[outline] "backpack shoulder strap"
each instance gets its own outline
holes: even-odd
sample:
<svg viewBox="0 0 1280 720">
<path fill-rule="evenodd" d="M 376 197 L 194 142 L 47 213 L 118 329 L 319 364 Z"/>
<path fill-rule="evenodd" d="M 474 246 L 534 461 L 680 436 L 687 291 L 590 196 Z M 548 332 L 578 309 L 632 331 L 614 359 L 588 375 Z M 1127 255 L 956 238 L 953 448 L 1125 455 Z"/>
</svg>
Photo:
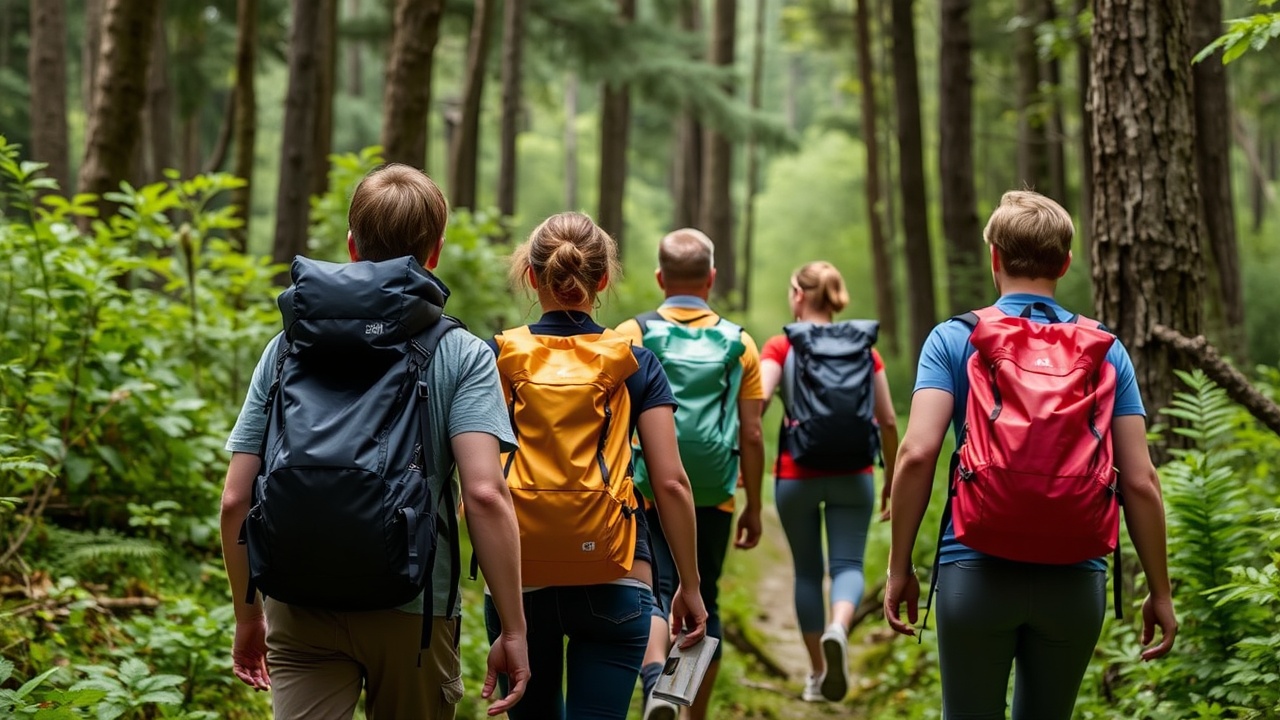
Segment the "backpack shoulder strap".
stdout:
<svg viewBox="0 0 1280 720">
<path fill-rule="evenodd" d="M 664 322 L 667 320 L 656 310 L 653 310 L 637 315 L 634 319 L 638 325 L 642 335 L 647 333 L 650 323 L 657 321 Z"/>
<path fill-rule="evenodd" d="M 1113 334 L 1110 329 L 1100 322 L 1082 315 L 1076 315 L 1073 321 L 1075 324 Z"/>
<path fill-rule="evenodd" d="M 958 321 L 968 325 L 971 329 L 976 328 L 980 321 L 987 320 L 997 319 L 1001 317 L 1006 317 L 1004 313 L 994 306 L 989 306 L 978 309 L 965 313 L 953 316 L 949 319 Z"/>
</svg>

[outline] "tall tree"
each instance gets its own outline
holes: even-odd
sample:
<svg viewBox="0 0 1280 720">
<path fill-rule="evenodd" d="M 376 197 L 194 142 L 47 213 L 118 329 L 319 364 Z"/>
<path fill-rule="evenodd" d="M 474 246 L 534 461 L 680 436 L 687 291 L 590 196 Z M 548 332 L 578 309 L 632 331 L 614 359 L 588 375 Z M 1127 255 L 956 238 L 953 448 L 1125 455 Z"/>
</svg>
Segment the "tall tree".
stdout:
<svg viewBox="0 0 1280 720">
<path fill-rule="evenodd" d="M 576 123 L 579 112 L 579 82 L 577 74 L 570 71 L 565 80 L 565 121 L 564 138 L 565 160 L 565 208 L 575 211 L 578 207 L 578 186 L 579 182 L 578 161 L 578 135 Z"/>
<path fill-rule="evenodd" d="M 936 304 L 928 220 L 928 202 L 924 170 L 920 99 L 914 25 L 913 0 L 892 0 L 892 48 L 899 155 L 902 222 L 905 235 L 904 253 L 907 265 L 910 351 L 914 362 L 936 319 Z"/>
<path fill-rule="evenodd" d="M 958 314 L 982 305 L 987 294 L 988 280 L 976 202 L 973 157 L 972 45 L 969 22 L 971 0 L 941 0 L 941 45 L 939 57 L 939 79 L 940 189 L 949 278 L 948 283 L 950 310 Z"/>
<path fill-rule="evenodd" d="M 475 204 L 478 156 L 479 121 L 493 12 L 494 0 L 475 0 L 474 10 L 468 50 L 461 116 L 452 138 L 450 158 L 450 181 L 451 203 L 454 208 L 473 208 Z"/>
<path fill-rule="evenodd" d="M 64 0 L 46 0 L 32 4 L 30 11 L 30 41 L 28 59 L 30 86 L 30 106 L 31 154 L 34 159 L 48 164 L 44 174 L 56 180 L 64 192 L 70 192 L 70 178 L 67 119 L 66 40 L 66 13 Z"/>
<path fill-rule="evenodd" d="M 103 6 L 106 0 L 85 0 L 84 8 L 85 20 L 85 30 L 84 41 L 81 51 L 81 96 L 82 106 L 87 114 L 92 111 L 97 78 L 97 63 L 101 45 L 101 33 Z"/>
<path fill-rule="evenodd" d="M 751 300 L 751 280 L 753 267 L 755 238 L 755 203 L 759 190 L 759 145 L 754 131 L 748 137 L 746 165 L 747 190 L 745 201 L 743 228 L 743 263 L 746 270 L 740 274 L 740 308 L 745 310 L 749 309 Z M 762 103 L 762 97 L 766 39 L 765 35 L 766 17 L 768 13 L 768 0 L 756 0 L 749 98 L 749 106 L 753 113 L 760 110 Z"/>
<path fill-rule="evenodd" d="M 1091 76 L 1091 45 L 1089 28 L 1083 24 L 1082 18 L 1091 8 L 1091 0 L 1075 0 L 1074 17 L 1077 29 L 1077 85 L 1078 103 L 1081 121 L 1080 158 L 1081 165 L 1080 186 L 1080 199 L 1077 212 L 1080 218 L 1078 229 L 1084 240 L 1083 260 L 1088 263 L 1092 257 L 1091 247 L 1092 185 L 1093 178 L 1092 165 L 1092 121 L 1088 106 L 1089 80 Z"/>
<path fill-rule="evenodd" d="M 630 89 L 625 83 L 607 82 L 604 88 L 601 109 L 599 193 L 599 208 L 596 220 L 601 227 L 612 235 L 618 243 L 619 257 L 624 257 L 625 247 L 623 211 L 630 126 Z M 625 26 L 633 22 L 636 15 L 636 0 L 617 0 L 617 21 Z"/>
<path fill-rule="evenodd" d="M 705 128 L 703 136 L 703 156 L 700 228 L 711 238 L 715 246 L 717 272 L 713 292 L 722 299 L 737 288 L 737 262 L 733 231 L 733 218 L 731 193 L 732 173 L 732 145 L 726 134 L 711 128 Z M 714 65 L 731 66 L 735 63 L 736 0 L 714 0 L 708 61 Z M 725 88 L 732 97 L 734 89 L 730 86 Z"/>
<path fill-rule="evenodd" d="M 244 225 L 230 233 L 233 246 L 242 251 L 246 249 L 251 215 L 252 179 L 255 164 L 256 132 L 255 51 L 257 39 L 258 0 L 237 0 L 236 76 L 234 89 L 235 125 L 235 139 L 234 174 L 246 181 L 243 186 L 232 191 L 230 198 L 232 204 L 239 208 Z"/>
<path fill-rule="evenodd" d="M 896 276 L 891 259 L 890 242 L 884 231 L 879 149 L 876 68 L 872 59 L 869 0 L 855 0 L 855 39 L 859 79 L 861 86 L 861 105 L 862 137 L 866 152 L 866 178 L 864 183 L 870 232 L 877 311 L 886 345 L 892 354 L 897 355 L 901 347 L 901 337 L 898 324 Z"/>
<path fill-rule="evenodd" d="M 150 139 L 149 162 L 144 174 L 148 182 L 161 180 L 166 169 L 174 166 L 173 147 L 173 112 L 167 28 L 164 15 L 164 0 L 161 0 L 155 19 L 150 63 L 148 69 L 147 102 L 145 120 L 145 135 Z"/>
<path fill-rule="evenodd" d="M 525 26 L 524 20 L 527 3 L 519 0 L 506 0 L 504 7 L 502 60 L 501 64 L 502 104 L 497 200 L 500 213 L 505 216 L 513 216 L 516 210 L 517 154 L 517 138 L 520 127 L 522 105 L 521 68 Z"/>
<path fill-rule="evenodd" d="M 272 256 L 276 263 L 290 263 L 295 255 L 305 255 L 307 246 L 311 175 L 318 165 L 313 159 L 317 79 L 317 59 L 314 40 L 319 29 L 319 6 L 309 0 L 291 0 L 292 16 L 288 49 L 289 80 L 286 95 L 279 179 L 276 206 L 277 214 Z"/>
<path fill-rule="evenodd" d="M 674 210 L 673 225 L 678 228 L 695 226 L 700 222 L 702 157 L 702 127 L 695 113 L 687 105 L 682 107 L 676 121 L 675 140 L 673 144 L 672 187 Z M 702 31 L 701 0 L 681 0 L 679 7 L 680 28 L 691 34 Z"/>
<path fill-rule="evenodd" d="M 1219 320 L 1213 324 L 1223 329 L 1217 340 L 1226 351 L 1241 361 L 1246 347 L 1243 291 L 1235 221 L 1231 161 L 1232 138 L 1230 102 L 1226 72 L 1219 52 L 1193 65 L 1196 164 L 1210 258 L 1213 271 L 1208 278 L 1212 299 L 1209 305 Z M 1193 54 L 1213 42 L 1220 35 L 1223 21 L 1221 0 L 1198 0 L 1190 4 L 1190 29 Z"/>
<path fill-rule="evenodd" d="M 1097 0 L 1095 6 L 1090 103 L 1094 132 L 1093 280 L 1095 312 L 1124 343 L 1134 360 L 1138 382 L 1150 415 L 1166 405 L 1174 389 L 1170 351 L 1151 335 L 1157 323 L 1192 337 L 1201 331 L 1201 250 L 1203 246 L 1195 156 L 1195 133 L 1187 10 L 1183 3 L 1158 0 Z"/>
<path fill-rule="evenodd" d="M 363 44 L 359 42 L 348 42 L 346 46 L 346 71 L 347 93 L 353 97 L 361 97 L 363 93 Z M 361 16 L 361 5 L 360 0 L 347 0 L 347 19 L 355 19 Z"/>
<path fill-rule="evenodd" d="M 86 148 L 77 183 L 78 191 L 97 194 L 100 214 L 105 216 L 114 206 L 101 196 L 113 190 L 127 177 L 140 138 L 136 130 L 146 98 L 147 68 L 159 0 L 106 0 L 102 21 L 102 33 L 93 103 L 86 130 Z"/>
<path fill-rule="evenodd" d="M 1045 113 L 1044 128 L 1047 177 L 1045 191 L 1062 204 L 1068 204 L 1065 153 L 1065 134 L 1062 102 L 1059 90 L 1062 82 L 1061 61 L 1055 51 L 1041 61 L 1040 78 L 1047 92 L 1042 94 L 1047 109 Z M 1056 0 L 1040 0 L 1039 24 L 1054 25 L 1057 21 Z"/>
<path fill-rule="evenodd" d="M 317 68 L 316 77 L 316 105 L 314 119 L 313 148 L 312 152 L 315 168 L 311 175 L 310 195 L 323 195 L 328 189 L 329 156 L 332 151 L 333 115 L 336 87 L 338 48 L 338 0 L 316 0 L 318 6 L 318 25 L 316 39 Z M 426 115 L 424 107 L 424 125 Z"/>
<path fill-rule="evenodd" d="M 387 161 L 401 162 L 416 167 L 424 167 L 426 159 L 433 56 L 439 35 L 439 27 L 443 12 L 443 0 L 396 0 L 392 39 L 387 66 L 387 80 L 384 87 L 382 141 Z M 477 3 L 477 14 L 482 14 L 481 3 Z"/>
<path fill-rule="evenodd" d="M 1049 165 L 1043 114 L 1039 107 L 1039 93 L 1040 77 L 1035 24 L 1040 12 L 1039 0 L 1017 0 L 1018 21 L 1014 34 L 1014 55 L 1017 75 L 1016 86 L 1017 118 L 1017 177 L 1014 184 L 1032 187 L 1043 193 L 1048 193 Z"/>
</svg>

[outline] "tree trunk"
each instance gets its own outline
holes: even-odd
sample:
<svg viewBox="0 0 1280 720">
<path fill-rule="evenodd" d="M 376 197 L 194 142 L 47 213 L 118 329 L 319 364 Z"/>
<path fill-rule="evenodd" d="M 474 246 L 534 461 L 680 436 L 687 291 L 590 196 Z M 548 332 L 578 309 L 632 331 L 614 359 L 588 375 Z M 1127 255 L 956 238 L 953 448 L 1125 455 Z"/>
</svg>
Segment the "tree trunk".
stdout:
<svg viewBox="0 0 1280 720">
<path fill-rule="evenodd" d="M 920 349 L 936 321 L 936 302 L 927 212 L 928 202 L 923 165 L 923 151 L 918 72 L 915 44 L 913 0 L 892 0 L 893 69 L 896 92 L 902 216 L 905 239 L 904 251 L 907 261 L 910 348 L 913 363 L 918 359 Z"/>
<path fill-rule="evenodd" d="M 64 0 L 43 0 L 30 5 L 30 42 L 28 58 L 30 89 L 30 122 L 31 156 L 35 161 L 48 163 L 43 175 L 55 179 L 64 193 L 71 193 L 67 119 L 66 41 L 66 13 Z"/>
<path fill-rule="evenodd" d="M 605 84 L 602 101 L 600 160 L 597 222 L 601 228 L 612 235 L 617 242 L 619 258 L 625 258 L 624 218 L 623 214 L 630 122 L 630 91 L 628 85 L 609 82 Z M 636 15 L 636 0 L 617 0 L 618 21 L 625 26 L 633 22 Z"/>
<path fill-rule="evenodd" d="M 443 12 L 443 0 L 396 0 L 395 18 L 383 98 L 384 109 L 382 135 L 385 160 L 401 162 L 417 168 L 425 167 L 433 56 L 439 35 L 439 27 Z M 477 14 L 481 13 L 482 2 L 477 2 Z"/>
<path fill-rule="evenodd" d="M 755 203 L 759 190 L 759 148 L 754 133 L 748 138 L 746 166 L 747 189 L 745 203 L 743 226 L 743 265 L 746 270 L 740 273 L 740 296 L 739 309 L 746 312 L 750 307 L 752 286 L 751 281 L 754 264 Z M 768 0 L 756 0 L 751 76 L 749 92 L 749 105 L 753 112 L 760 110 L 762 103 L 762 91 L 765 55 L 765 30 L 768 11 Z"/>
<path fill-rule="evenodd" d="M 1201 332 L 1201 250 L 1203 246 L 1196 172 L 1190 49 L 1185 5 L 1154 0 L 1097 0 L 1095 8 L 1090 103 L 1094 132 L 1093 278 L 1095 313 L 1125 343 L 1133 360 L 1149 418 L 1171 399 L 1174 379 L 1168 350 L 1152 338 L 1153 326 L 1160 324 L 1192 337 Z"/>
<path fill-rule="evenodd" d="M 1070 204 L 1067 192 L 1066 165 L 1064 145 L 1065 137 L 1063 111 L 1060 95 L 1061 80 L 1061 62 L 1055 53 L 1041 63 L 1040 72 L 1041 78 L 1048 87 L 1048 94 L 1044 98 L 1048 106 L 1045 129 L 1047 164 L 1047 192 L 1059 203 L 1069 208 Z M 1050 24 L 1057 23 L 1056 0 L 1041 0 L 1039 22 Z"/>
<path fill-rule="evenodd" d="M 855 39 L 861 94 L 862 137 L 866 152 L 866 170 L 865 189 L 876 295 L 876 307 L 885 347 L 895 356 L 900 352 L 901 340 L 897 319 L 897 291 L 889 244 L 884 232 L 877 120 L 876 69 L 872 60 L 869 0 L 855 0 Z M 751 259 L 747 258 L 748 271 L 744 275 L 750 275 Z"/>
<path fill-rule="evenodd" d="M 578 137 L 576 122 L 579 112 L 579 82 L 577 74 L 571 71 L 567 74 L 565 92 L 565 122 L 564 137 L 565 159 L 565 207 L 570 210 L 578 210 L 578 186 L 579 182 L 578 161 Z"/>
<path fill-rule="evenodd" d="M 257 35 L 258 0 L 237 0 L 236 79 L 234 89 L 235 122 L 234 139 L 235 152 L 233 173 L 245 181 L 245 186 L 231 191 L 230 202 L 239 208 L 244 225 L 230 233 L 233 247 L 241 251 L 246 250 L 251 215 L 252 187 L 252 178 L 255 165 L 256 131 L 255 54 Z"/>
<path fill-rule="evenodd" d="M 1218 345 L 1238 361 L 1245 361 L 1244 352 L 1247 346 L 1244 301 L 1235 220 L 1231 160 L 1232 135 L 1230 102 L 1226 72 L 1218 52 L 1193 66 L 1196 166 L 1210 259 L 1214 270 L 1208 278 L 1207 286 L 1212 298 L 1209 305 L 1220 321 L 1213 324 L 1223 330 L 1216 334 Z M 1222 0 L 1198 0 L 1190 4 L 1191 49 L 1193 54 L 1214 41 L 1222 31 Z"/>
<path fill-rule="evenodd" d="M 103 4 L 106 0 L 85 0 L 85 38 L 81 53 L 81 97 L 82 107 L 87 117 L 92 111 L 96 86 L 97 61 L 101 48 L 101 32 Z"/>
<path fill-rule="evenodd" d="M 201 168 L 201 155 L 199 131 L 199 121 L 198 114 L 193 114 L 182 120 L 180 130 L 180 174 L 184 177 L 191 177 L 199 173 Z"/>
<path fill-rule="evenodd" d="M 174 166 L 173 145 L 173 110 L 171 86 L 169 75 L 169 56 L 167 30 L 164 15 L 164 4 L 161 0 L 155 22 L 148 76 L 146 132 L 150 140 L 149 161 L 145 175 L 148 182 L 163 180 L 166 169 Z"/>
<path fill-rule="evenodd" d="M 346 63 L 347 67 L 346 76 L 348 94 L 356 98 L 363 96 L 363 54 L 364 50 L 362 42 L 352 41 L 347 44 L 346 51 Z M 359 18 L 361 13 L 360 0 L 347 0 L 347 15 L 349 19 Z"/>
<path fill-rule="evenodd" d="M 731 190 L 732 176 L 732 145 L 725 135 L 707 127 L 703 135 L 703 153 L 702 201 L 700 227 L 714 242 L 717 272 L 713 292 L 722 301 L 737 287 L 737 260 L 734 240 Z M 736 0 L 714 0 L 708 61 L 717 66 L 733 66 L 735 62 Z M 731 85 L 725 89 L 732 96 L 734 92 Z"/>
<path fill-rule="evenodd" d="M 226 96 L 218 134 L 215 144 L 203 166 L 203 172 L 208 173 L 220 172 L 224 166 L 230 147 L 234 132 L 235 118 L 235 95 L 234 90 Z"/>
<path fill-rule="evenodd" d="M 686 106 L 682 108 L 676 120 L 673 148 L 672 179 L 672 190 L 674 210 L 673 225 L 678 228 L 695 227 L 700 222 L 701 204 L 702 150 L 702 127 L 693 111 Z M 680 4 L 680 26 L 683 31 L 693 34 L 702 32 L 701 2 L 697 0 L 683 0 Z M 697 53 L 693 59 L 701 59 L 701 53 Z"/>
<path fill-rule="evenodd" d="M 973 112 L 971 64 L 972 46 L 969 25 L 970 0 L 941 0 L 941 45 L 939 57 L 939 119 L 940 143 L 939 154 L 941 199 L 949 278 L 949 306 L 952 313 L 959 314 L 982 306 L 988 294 L 989 281 L 977 209 L 972 146 L 973 140 L 972 116 Z"/>
<path fill-rule="evenodd" d="M 338 0 L 319 0 L 318 21 L 316 40 L 317 69 L 316 78 L 316 106 L 314 118 L 314 128 L 312 160 L 315 166 L 311 175 L 310 196 L 323 195 L 328 191 L 329 156 L 332 151 L 333 121 L 333 108 L 335 99 L 338 50 Z M 425 109 L 420 122 L 425 125 L 427 115 Z"/>
<path fill-rule="evenodd" d="M 874 35 L 878 39 L 877 46 L 879 53 L 878 67 L 887 75 L 884 90 L 877 99 L 878 114 L 885 120 L 880 147 L 883 151 L 882 171 L 885 205 L 884 219 L 887 242 L 892 255 L 898 250 L 897 199 L 899 188 L 895 171 L 897 164 L 895 137 L 897 132 L 892 85 L 892 44 L 890 36 L 892 8 L 892 0 L 877 0 Z"/>
<path fill-rule="evenodd" d="M 288 55 L 289 80 L 285 101 L 279 183 L 276 204 L 277 217 L 272 256 L 275 263 L 291 263 L 295 255 L 306 254 L 309 219 L 309 189 L 316 164 L 313 160 L 317 79 L 317 62 L 315 42 L 320 23 L 318 6 L 308 0 L 292 0 L 292 18 Z M 287 276 L 282 274 L 280 282 L 287 282 Z"/>
<path fill-rule="evenodd" d="M 495 0 L 476 0 L 469 42 L 463 103 L 459 123 L 455 130 L 451 148 L 450 177 L 451 204 L 455 208 L 473 209 L 476 201 L 476 182 L 477 176 L 479 120 L 488 52 L 489 38 Z"/>
<path fill-rule="evenodd" d="M 500 213 L 507 217 L 514 216 L 516 211 L 517 159 L 517 138 L 520 128 L 522 103 L 521 70 L 526 3 L 519 0 L 506 0 L 504 5 L 501 74 L 502 91 L 501 95 L 502 111 L 500 134 L 500 150 L 497 193 L 497 200 Z"/>
<path fill-rule="evenodd" d="M 1077 207 L 1077 212 L 1079 219 L 1078 232 L 1082 240 L 1082 260 L 1091 264 L 1092 208 L 1092 122 L 1088 104 L 1089 87 L 1091 74 L 1090 69 L 1091 44 L 1089 32 L 1081 30 L 1077 37 L 1077 89 L 1081 122 L 1080 157 L 1081 164 L 1080 187 L 1080 200 Z M 1076 0 L 1074 8 L 1077 25 L 1082 14 L 1091 9 L 1091 0 Z"/>
<path fill-rule="evenodd" d="M 1049 174 L 1047 144 L 1043 115 L 1038 110 L 1040 73 L 1035 34 L 1035 22 L 1039 14 L 1038 0 L 1018 0 L 1017 8 L 1019 26 L 1014 35 L 1014 58 L 1017 69 L 1016 93 L 1018 122 L 1017 127 L 1017 174 L 1015 185 L 1029 187 L 1047 194 Z"/>
<path fill-rule="evenodd" d="M 147 68 L 159 0 L 106 0 L 102 21 L 102 35 L 92 112 L 87 119 L 85 155 L 77 183 L 78 191 L 98 195 L 99 216 L 104 218 L 114 211 L 114 204 L 102 199 L 103 194 L 115 190 L 127 176 L 140 138 L 136 130 L 146 98 Z M 90 225 L 86 218 L 81 220 L 82 229 Z"/>
</svg>

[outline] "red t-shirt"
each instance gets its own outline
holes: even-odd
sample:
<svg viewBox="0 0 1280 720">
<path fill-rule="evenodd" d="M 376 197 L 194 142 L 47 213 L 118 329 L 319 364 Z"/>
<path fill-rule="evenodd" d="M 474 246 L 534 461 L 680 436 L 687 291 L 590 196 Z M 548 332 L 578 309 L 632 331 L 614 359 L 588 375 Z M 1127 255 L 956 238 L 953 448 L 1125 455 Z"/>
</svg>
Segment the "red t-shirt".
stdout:
<svg viewBox="0 0 1280 720">
<path fill-rule="evenodd" d="M 789 452 L 780 448 L 775 473 L 778 479 L 786 480 L 848 475 L 849 471 L 840 471 L 818 470 L 805 467 L 796 463 Z M 765 344 L 761 351 L 761 361 L 773 361 L 783 368 L 791 347 L 788 337 L 784 334 L 772 337 Z M 873 347 L 872 354 L 874 372 L 880 372 L 884 369 L 883 360 Z M 858 471 L 858 474 L 873 472 L 873 468 L 870 466 Z"/>
</svg>

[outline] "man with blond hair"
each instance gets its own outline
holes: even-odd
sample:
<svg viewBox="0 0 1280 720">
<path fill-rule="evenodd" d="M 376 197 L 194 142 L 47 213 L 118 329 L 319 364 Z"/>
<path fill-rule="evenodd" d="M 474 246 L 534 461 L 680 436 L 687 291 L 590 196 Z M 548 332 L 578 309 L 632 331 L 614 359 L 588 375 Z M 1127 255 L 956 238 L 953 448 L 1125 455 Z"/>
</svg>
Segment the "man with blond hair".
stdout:
<svg viewBox="0 0 1280 720">
<path fill-rule="evenodd" d="M 681 457 L 693 488 L 697 519 L 698 566 L 701 577 L 701 593 L 709 615 L 706 634 L 718 639 L 723 635 L 718 609 L 718 584 L 732 534 L 737 548 L 749 549 L 757 545 L 761 531 L 761 486 L 764 456 L 760 417 L 764 396 L 761 383 L 759 350 L 750 336 L 738 326 L 719 316 L 707 303 L 715 277 L 713 242 L 699 230 L 688 228 L 673 231 L 660 241 L 656 279 L 666 298 L 658 310 L 621 323 L 617 330 L 653 351 L 663 363 L 678 403 L 676 421 Z M 641 674 L 646 704 L 645 720 L 675 720 L 678 710 L 673 704 L 650 696 L 671 645 L 668 616 L 676 576 L 655 509 L 650 501 L 646 509 L 655 543 L 655 559 L 659 572 L 658 602 L 654 607 L 649 644 Z M 691 708 L 692 720 L 704 720 L 719 665 L 719 646 Z M 735 490 L 740 476 L 747 500 L 733 532 Z M 637 487 L 651 501 L 641 454 L 636 471 Z"/>
<path fill-rule="evenodd" d="M 430 272 L 439 262 L 448 210 L 440 190 L 423 172 L 398 163 L 370 171 L 353 193 L 349 214 L 349 265 L 321 264 L 298 257 L 293 264 L 294 285 L 280 297 L 286 330 L 270 342 L 256 368 L 241 412 L 225 447 L 232 452 L 221 503 L 222 547 L 237 620 L 231 658 L 235 675 L 256 690 L 271 690 L 276 720 L 350 720 L 363 690 L 369 720 L 420 719 L 451 720 L 463 692 L 458 646 L 459 620 L 455 497 L 464 500 L 472 539 L 504 630 L 490 650 L 484 697 L 491 697 L 499 672 L 511 678 L 511 691 L 489 709 L 492 715 L 506 711 L 521 698 L 529 675 L 521 589 L 519 538 L 510 495 L 499 462 L 499 452 L 516 447 L 491 353 L 480 340 L 459 327 L 439 335 L 448 289 Z M 345 606 L 368 601 L 381 585 L 362 582 L 398 556 L 408 557 L 403 566 L 426 580 L 398 589 L 395 596 L 412 600 L 357 611 L 332 607 L 331 595 L 346 591 Z M 315 548 L 323 543 L 344 554 L 371 521 L 373 538 L 400 536 L 393 552 L 382 552 L 376 542 L 368 565 L 354 567 Z M 381 526 L 381 505 L 402 487 L 419 488 L 406 499 L 427 507 L 399 507 L 393 525 Z M 333 496 L 363 482 L 370 486 L 368 505 L 331 508 Z M 264 506 L 271 504 L 297 528 L 293 536 L 261 523 Z M 255 530 L 284 538 L 266 546 L 266 558 L 255 555 Z M 439 533 L 435 552 L 422 553 L 422 539 L 442 524 L 454 533 Z M 343 393 L 347 403 L 328 403 L 317 385 Z M 413 375 L 381 370 L 408 360 Z M 333 458 L 323 471 L 309 474 L 318 458 Z M 331 510 L 333 526 L 317 519 L 318 512 Z M 288 447 L 294 459 L 280 464 L 281 447 Z M 414 381 L 417 392 L 402 393 L 404 382 Z M 286 598 L 323 597 L 326 601 L 302 602 Z M 361 460 L 379 469 L 358 473 Z M 339 588 L 338 576 L 358 578 Z M 353 407 L 367 407 L 363 416 L 350 412 Z M 288 544 L 292 563 L 281 561 Z M 319 573 L 300 566 L 319 563 Z M 300 590 L 298 576 L 312 583 Z"/>
<path fill-rule="evenodd" d="M 1006 192 L 984 231 L 998 301 L 991 307 L 943 322 L 934 329 L 922 349 L 907 430 L 899 448 L 891 500 L 892 542 L 884 601 L 885 616 L 895 631 L 914 636 L 920 590 L 911 560 L 915 539 L 930 499 L 936 461 L 949 425 L 956 434 L 956 447 L 935 572 L 939 658 L 944 718 L 1005 719 L 1010 669 L 1016 666 L 1012 720 L 1068 720 L 1102 626 L 1106 607 L 1106 553 L 1118 543 L 1119 493 L 1128 532 L 1143 568 L 1149 593 L 1143 605 L 1143 660 L 1155 659 L 1170 651 L 1177 629 L 1167 568 L 1165 522 L 1159 480 L 1148 453 L 1144 408 L 1131 361 L 1121 342 L 1096 323 L 1072 314 L 1053 299 L 1058 282 L 1070 267 L 1073 227 L 1070 215 L 1053 200 L 1031 191 Z M 1156 626 L 1162 630 L 1159 643 L 1153 643 Z M 906 603 L 908 624 L 899 613 Z"/>
</svg>

